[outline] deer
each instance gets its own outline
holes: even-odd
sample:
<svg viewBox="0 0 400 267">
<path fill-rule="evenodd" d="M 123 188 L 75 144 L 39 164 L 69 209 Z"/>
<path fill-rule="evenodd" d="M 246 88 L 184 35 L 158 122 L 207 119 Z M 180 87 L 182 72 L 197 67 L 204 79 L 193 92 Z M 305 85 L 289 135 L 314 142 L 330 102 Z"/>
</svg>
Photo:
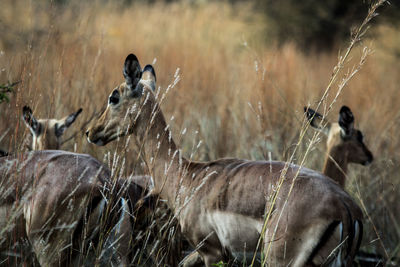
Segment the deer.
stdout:
<svg viewBox="0 0 400 267">
<path fill-rule="evenodd" d="M 324 175 L 331 178 L 335 181 L 343 188 L 345 187 L 346 177 L 349 162 L 366 166 L 370 164 L 373 160 L 373 155 L 364 143 L 363 138 L 363 133 L 358 129 L 354 128 L 354 115 L 348 106 L 342 106 L 339 112 L 339 117 L 338 122 L 334 122 L 332 123 L 326 120 L 322 115 L 307 107 L 304 107 L 304 111 L 311 126 L 327 136 L 327 150 L 322 171 Z"/>
<path fill-rule="evenodd" d="M 28 106 L 24 106 L 22 112 L 23 121 L 30 131 L 32 136 L 32 140 L 28 146 L 29 150 L 46 150 L 53 149 L 57 150 L 60 149 L 62 142 L 62 137 L 66 130 L 74 123 L 76 119 L 82 112 L 82 107 L 75 112 L 61 119 L 36 119 L 33 115 L 31 108 Z"/>
<path fill-rule="evenodd" d="M 5 254 L 5 262 L 22 262 L 33 265 L 36 260 L 41 265 L 47 266 L 64 264 L 68 258 L 70 264 L 79 261 L 77 256 L 71 256 L 71 250 L 67 250 L 59 256 L 60 244 L 84 244 L 92 240 L 86 240 L 74 238 L 73 240 L 66 238 L 75 228 L 55 234 L 51 233 L 51 241 L 45 242 L 46 248 L 41 247 L 42 240 L 35 232 L 41 227 L 52 227 L 44 224 L 51 214 L 39 215 L 41 206 L 34 204 L 30 210 L 26 208 L 27 204 L 17 205 L 21 198 L 30 199 L 30 203 L 39 203 L 43 206 L 53 207 L 52 211 L 58 215 L 52 215 L 58 223 L 68 224 L 64 214 L 55 211 L 64 207 L 55 201 L 55 197 L 48 197 L 49 192 L 55 192 L 66 195 L 67 190 L 73 187 L 82 194 L 87 193 L 86 199 L 99 199 L 98 191 L 95 195 L 87 183 L 87 179 L 97 178 L 86 175 L 81 176 L 77 173 L 84 173 L 83 165 L 75 172 L 71 173 L 67 172 L 63 175 L 53 176 L 47 175 L 37 178 L 30 173 L 30 179 L 24 179 L 24 184 L 19 184 L 28 188 L 20 198 L 12 197 L 4 197 L 7 201 L 1 205 L 2 216 L 1 225 L 6 225 L 10 223 L 8 214 L 13 213 L 13 208 L 17 206 L 22 209 L 17 212 L 18 216 L 15 220 L 19 222 L 16 227 L 12 227 L 7 235 L 3 235 L 1 250 L 13 252 L 10 248 L 19 243 L 24 245 L 17 248 L 22 256 L 22 261 L 14 260 Z M 22 119 L 30 130 L 32 137 L 24 140 L 30 150 L 58 150 L 62 144 L 61 137 L 82 111 L 81 109 L 61 119 L 36 119 L 33 115 L 30 107 L 24 105 Z M 116 184 L 126 184 L 128 189 L 123 189 L 125 199 L 130 199 L 132 203 L 138 203 L 138 198 L 142 199 L 151 189 L 151 177 L 145 176 L 135 176 L 125 180 L 119 179 Z M 95 173 L 95 168 L 107 169 L 91 157 L 77 154 L 74 156 L 77 161 L 88 162 L 88 168 L 91 174 Z M 78 213 L 70 216 L 69 219 L 74 220 L 83 219 L 81 212 L 90 208 L 92 204 L 84 199 L 76 201 L 82 206 Z M 45 168 L 46 171 L 56 172 L 57 168 L 65 168 L 61 160 L 66 157 L 60 151 L 54 152 L 57 156 L 56 167 Z M 8 175 L 1 176 L 0 188 L 6 188 L 9 183 L 13 184 L 16 173 L 12 172 Z M 131 230 L 136 226 L 128 220 L 127 212 L 122 219 L 126 225 L 129 221 L 129 226 L 125 225 L 124 233 L 119 235 L 132 235 Z M 100 183 L 104 186 L 104 181 L 111 179 L 109 171 L 104 171 L 100 177 Z M 68 185 L 63 182 L 68 176 L 80 177 L 82 183 L 72 179 Z M 151 207 L 156 200 L 150 197 L 145 201 L 139 203 L 147 203 Z M 37 164 L 50 164 L 41 159 L 35 160 L 36 156 L 31 160 Z M 100 210 L 93 212 L 90 216 L 100 218 Z M 12 153 L 5 152 L 1 155 L 13 157 Z M 7 162 L 13 161 L 17 164 L 17 158 L 12 160 L 5 158 Z M 149 209 L 140 209 L 140 213 L 146 213 Z M 49 186 L 50 183 L 60 185 L 53 188 Z M 129 255 L 127 247 L 122 254 Z M 31 209 L 37 211 L 33 217 Z M 36 193 L 39 187 L 42 193 Z M 117 213 L 109 214 L 115 217 Z M 102 259 L 103 264 L 108 261 Z M 89 218 L 86 214 L 85 221 Z M 19 153 L 13 153 L 15 157 Z M 36 179 L 40 179 L 38 185 Z M 126 259 L 119 262 L 127 262 Z M 71 194 L 71 198 L 76 196 Z M 104 213 L 104 203 L 102 208 Z M 120 241 L 130 241 L 122 239 Z M 115 263 L 115 254 L 113 259 Z"/>
<path fill-rule="evenodd" d="M 105 225 L 107 232 L 115 225 L 116 216 L 120 216 L 124 225 L 124 231 L 114 231 L 116 247 L 125 247 L 122 251 L 112 251 L 103 248 L 99 251 L 105 251 L 113 257 L 100 258 L 100 264 L 114 263 L 119 262 L 119 265 L 125 265 L 132 264 L 132 247 L 125 245 L 138 238 L 133 233 L 142 232 L 146 234 L 145 224 L 156 210 L 155 205 L 158 201 L 156 195 L 148 196 L 152 188 L 152 178 L 148 176 L 132 176 L 115 180 L 114 191 L 118 193 L 114 198 L 114 202 L 125 201 L 115 205 L 129 204 L 130 212 L 122 213 L 118 210 L 105 214 L 105 199 L 100 201 L 98 187 L 95 195 L 85 180 L 97 178 L 91 176 L 96 168 L 102 168 L 107 170 L 101 173 L 99 183 L 104 187 L 106 182 L 111 178 L 108 169 L 97 161 L 87 155 L 73 154 L 77 161 L 86 162 L 91 175 L 80 175 L 80 183 L 76 178 L 79 173 L 84 173 L 83 165 L 74 172 L 59 172 L 57 176 L 32 177 L 24 180 L 24 185 L 29 189 L 20 198 L 29 199 L 33 203 L 40 203 L 41 207 L 35 204 L 31 209 L 37 211 L 31 220 L 31 211 L 22 208 L 15 220 L 19 222 L 19 227 L 11 227 L 6 235 L 0 235 L 0 251 L 14 252 L 10 248 L 14 247 L 14 244 L 24 244 L 16 247 L 22 259 L 13 258 L 6 255 L 0 256 L 0 262 L 17 263 L 32 265 L 38 264 L 46 266 L 76 265 L 83 261 L 87 264 L 92 260 L 72 253 L 72 248 L 60 254 L 60 245 L 74 244 L 73 250 L 82 245 L 92 243 L 101 249 L 101 244 L 95 240 L 101 231 L 97 229 L 93 238 L 81 238 L 75 233 L 72 239 L 67 237 L 82 228 L 82 220 L 87 221 L 91 218 L 96 218 L 99 224 L 102 213 L 104 218 L 115 218 L 110 223 Z M 62 143 L 61 138 L 65 131 L 75 120 L 83 109 L 81 109 L 60 120 L 52 119 L 35 119 L 29 106 L 23 106 L 23 120 L 31 132 L 32 138 L 28 138 L 23 141 L 30 150 L 54 150 L 59 149 Z M 42 216 L 38 215 L 42 206 L 52 207 L 53 215 L 58 224 L 68 225 L 63 213 L 56 212 L 57 209 L 65 208 L 54 200 L 57 198 L 46 196 L 52 192 L 66 195 L 67 190 L 73 188 L 82 194 L 82 199 L 77 201 L 80 208 L 77 214 L 70 215 L 69 219 L 76 221 L 80 219 L 81 224 L 56 234 L 51 233 L 51 237 L 46 237 L 45 248 L 41 245 L 43 239 L 33 233 L 41 227 L 53 228 L 45 223 L 50 216 L 49 211 Z M 0 204 L 0 209 L 5 213 L 0 221 L 0 225 L 8 225 L 15 205 L 19 207 L 28 205 L 17 205 L 19 198 L 15 197 L 11 197 L 8 202 Z M 59 156 L 63 151 L 55 151 L 57 158 L 55 167 L 45 169 L 55 172 L 59 168 L 65 169 L 62 160 L 66 155 Z M 5 184 L 14 180 L 15 172 L 1 178 L 0 189 L 5 188 Z M 141 260 L 142 264 L 153 264 L 160 256 L 154 257 L 146 254 L 146 258 Z M 175 266 L 175 257 L 161 259 L 162 263 L 166 266 Z M 82 218 L 82 211 L 86 212 L 92 210 L 93 202 L 103 207 L 99 210 L 94 210 L 89 217 L 86 213 Z M 173 246 L 180 246 L 174 244 L 167 249 L 179 255 L 181 251 Z M 31 159 L 35 164 L 46 165 L 47 161 Z M 67 186 L 63 180 L 71 176 L 75 176 Z M 84 255 L 88 253 L 87 248 L 80 248 L 80 254 Z M 85 232 L 96 226 L 94 221 L 92 226 L 86 226 Z M 4 156 L 13 156 L 13 154 L 4 152 Z M 135 219 L 129 218 L 127 214 L 135 215 Z M 61 185 L 53 188 L 49 185 L 51 180 L 52 185 Z M 50 236 L 49 231 L 41 231 L 45 234 Z M 36 221 L 33 228 L 29 222 Z M 45 193 L 37 193 L 38 188 Z M 40 179 L 41 183 L 37 183 L 35 179 Z M 167 247 L 162 242 L 160 246 Z M 70 195 L 71 199 L 76 195 Z M 96 254 L 90 257 L 95 258 Z M 122 188 L 122 184 L 127 188 Z M 135 244 L 137 248 L 140 244 Z"/>
<path fill-rule="evenodd" d="M 324 119 L 322 115 L 316 112 L 312 109 L 308 107 L 304 107 L 304 112 L 312 127 L 319 131 L 328 137 L 327 142 L 327 146 L 328 150 L 324 162 L 322 173 L 326 176 L 332 178 L 336 182 L 344 189 L 348 163 L 354 163 L 366 166 L 370 164 L 373 160 L 373 155 L 364 143 L 363 140 L 363 133 L 358 129 L 354 128 L 354 116 L 350 108 L 346 106 L 342 106 L 339 112 L 339 117 L 338 122 L 332 123 Z M 202 262 L 198 254 L 194 253 L 187 258 L 187 262 L 192 261 Z"/>
<path fill-rule="evenodd" d="M 24 146 L 29 150 L 59 150 L 63 142 L 62 137 L 66 130 L 74 123 L 76 119 L 82 112 L 82 107 L 75 112 L 61 119 L 38 119 L 33 116 L 32 109 L 28 106 L 24 106 L 22 110 L 22 118 L 25 124 L 30 131 L 30 135 L 27 136 L 22 142 L 23 146 Z M 10 153 L 5 151 L 0 150 L 0 157 L 6 156 Z"/>
<path fill-rule="evenodd" d="M 206 267 L 222 262 L 229 262 L 231 258 L 242 257 L 243 252 L 251 254 L 256 251 L 259 239 L 263 238 L 264 250 L 267 266 L 313 266 L 317 265 L 350 266 L 361 241 L 362 211 L 351 197 L 331 179 L 320 173 L 298 165 L 275 161 L 255 161 L 232 158 L 219 159 L 207 162 L 199 162 L 186 159 L 175 143 L 159 104 L 160 92 L 155 92 L 156 84 L 155 69 L 150 65 L 146 65 L 142 70 L 136 55 L 128 54 L 123 65 L 123 74 L 125 81 L 115 87 L 109 95 L 107 109 L 87 128 L 86 135 L 89 142 L 99 146 L 103 146 L 125 136 L 131 135 L 138 145 L 140 154 L 149 169 L 150 174 L 154 180 L 154 190 L 164 199 L 177 218 L 184 236 L 199 253 Z M 265 220 L 268 209 L 270 216 Z M 275 194 L 279 195 L 275 198 L 271 197 Z"/>
<path fill-rule="evenodd" d="M 105 186 L 110 177 L 108 169 L 103 167 L 101 163 L 90 156 L 61 151 L 32 151 L 6 157 L 0 158 L 1 208 L 3 215 L 1 224 L 10 228 L 3 227 L 3 238 L 2 251 L 14 252 L 17 256 L 3 255 L 6 262 L 14 260 L 18 263 L 19 258 L 24 256 L 18 245 L 24 241 L 30 244 L 40 265 L 45 266 L 57 266 L 66 264 L 71 258 L 75 258 L 79 264 L 79 257 L 75 257 L 72 253 L 80 252 L 87 248 L 75 247 L 74 241 L 82 235 L 96 235 L 96 227 L 100 224 L 101 214 L 105 206 L 105 201 L 100 191 L 101 187 Z M 121 227 L 128 227 L 128 220 L 122 216 Z"/>
<path fill-rule="evenodd" d="M 326 145 L 327 149 L 322 171 L 324 175 L 331 178 L 336 182 L 344 189 L 345 187 L 347 175 L 348 165 L 350 163 L 360 164 L 364 166 L 367 166 L 371 164 L 373 160 L 373 155 L 364 142 L 364 136 L 362 132 L 354 127 L 354 116 L 350 108 L 346 106 L 342 106 L 339 112 L 339 117 L 338 122 L 330 122 L 324 118 L 321 114 L 308 107 L 304 107 L 304 112 L 312 127 L 327 136 L 327 141 Z M 367 254 L 371 261 L 378 263 L 383 261 L 381 256 L 367 253 L 359 251 L 356 256 L 356 259 L 363 261 Z"/>
<path fill-rule="evenodd" d="M 71 266 L 95 264 L 103 266 L 127 266 L 131 263 L 133 255 L 131 245 L 136 238 L 135 231 L 136 224 L 141 223 L 139 219 L 155 200 L 150 198 L 146 198 L 145 186 L 131 180 L 111 179 L 110 170 L 97 160 L 87 155 L 55 150 L 25 152 L 0 158 L 0 228 L 0 260 L 1 264 L 18 265 L 23 264 L 34 265 L 32 257 L 42 266 Z M 32 247 L 34 252 L 32 255 L 26 247 Z M 143 178 L 142 183 L 148 181 Z"/>
</svg>

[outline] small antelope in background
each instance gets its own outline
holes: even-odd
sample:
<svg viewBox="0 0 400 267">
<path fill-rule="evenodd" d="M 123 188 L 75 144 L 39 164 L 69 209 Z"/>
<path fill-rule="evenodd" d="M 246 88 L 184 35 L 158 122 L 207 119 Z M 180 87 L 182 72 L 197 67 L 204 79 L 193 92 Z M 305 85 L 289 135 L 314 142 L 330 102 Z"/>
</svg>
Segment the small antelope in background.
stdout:
<svg viewBox="0 0 400 267">
<path fill-rule="evenodd" d="M 354 127 L 354 116 L 350 109 L 346 106 L 342 106 L 339 112 L 339 117 L 338 122 L 331 123 L 324 119 L 322 115 L 316 112 L 310 108 L 304 107 L 305 114 L 310 121 L 310 125 L 318 130 L 327 136 L 327 150 L 323 170 L 323 174 L 335 180 L 343 189 L 345 186 L 347 169 L 349 163 L 353 163 L 365 165 L 369 165 L 373 160 L 373 155 L 364 143 L 362 132 Z"/>
<path fill-rule="evenodd" d="M 37 119 L 33 116 L 31 108 L 27 106 L 23 106 L 23 119 L 26 125 L 29 129 L 31 133 L 32 137 L 31 141 L 25 140 L 25 143 L 29 144 L 28 146 L 29 150 L 46 150 L 53 149 L 55 150 L 60 149 L 62 142 L 61 137 L 65 132 L 67 128 L 71 126 L 82 111 L 82 108 L 75 112 L 61 119 Z"/>
<path fill-rule="evenodd" d="M 125 60 L 123 71 L 125 82 L 116 87 L 109 96 L 107 108 L 86 132 L 88 141 L 97 145 L 105 145 L 122 136 L 133 135 L 140 146 L 140 152 L 147 165 L 154 180 L 155 189 L 173 211 L 178 219 L 183 233 L 193 247 L 198 247 L 198 252 L 207 267 L 222 261 L 226 262 L 236 256 L 240 262 L 244 252 L 253 256 L 263 229 L 266 211 L 271 210 L 263 237 L 268 266 L 313 266 L 317 265 L 336 266 L 350 266 L 361 241 L 362 211 L 349 195 L 332 180 L 318 172 L 297 165 L 273 161 L 251 161 L 232 158 L 205 162 L 195 162 L 184 158 L 174 142 L 161 110 L 156 95 L 152 92 L 156 86 L 156 76 L 152 66 L 148 65 L 142 70 L 136 56 L 131 53 Z M 279 184 L 280 190 L 275 203 L 270 202 Z"/>
</svg>

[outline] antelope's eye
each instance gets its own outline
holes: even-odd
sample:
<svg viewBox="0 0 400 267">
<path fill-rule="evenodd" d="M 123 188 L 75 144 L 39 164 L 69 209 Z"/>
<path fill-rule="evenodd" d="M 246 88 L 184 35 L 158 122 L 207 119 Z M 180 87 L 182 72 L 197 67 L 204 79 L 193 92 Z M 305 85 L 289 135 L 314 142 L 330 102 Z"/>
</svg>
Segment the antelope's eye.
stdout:
<svg viewBox="0 0 400 267">
<path fill-rule="evenodd" d="M 119 103 L 120 95 L 119 96 L 119 92 L 116 88 L 109 97 L 109 104 L 113 104 L 114 105 Z"/>
</svg>

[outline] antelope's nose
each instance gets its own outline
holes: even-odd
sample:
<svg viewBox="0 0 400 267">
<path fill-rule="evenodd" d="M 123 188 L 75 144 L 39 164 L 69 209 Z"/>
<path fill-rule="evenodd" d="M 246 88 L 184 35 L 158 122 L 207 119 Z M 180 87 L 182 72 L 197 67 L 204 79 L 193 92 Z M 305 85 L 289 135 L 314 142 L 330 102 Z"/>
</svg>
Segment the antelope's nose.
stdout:
<svg viewBox="0 0 400 267">
<path fill-rule="evenodd" d="M 365 166 L 370 165 L 372 162 L 374 158 L 371 152 L 368 153 L 368 159 L 362 164 Z"/>
</svg>

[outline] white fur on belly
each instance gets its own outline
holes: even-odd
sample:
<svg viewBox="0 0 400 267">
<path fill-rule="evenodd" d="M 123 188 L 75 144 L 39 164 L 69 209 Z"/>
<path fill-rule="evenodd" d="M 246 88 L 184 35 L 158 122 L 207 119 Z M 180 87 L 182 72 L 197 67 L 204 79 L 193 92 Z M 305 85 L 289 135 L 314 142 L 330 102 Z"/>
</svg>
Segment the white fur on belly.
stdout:
<svg viewBox="0 0 400 267">
<path fill-rule="evenodd" d="M 251 256 L 255 249 L 263 226 L 263 221 L 259 220 L 243 215 L 220 211 L 208 212 L 207 216 L 209 223 L 213 226 L 214 230 L 217 235 L 222 246 L 230 251 L 232 255 L 240 259 L 244 256 L 244 252 L 248 252 Z"/>
</svg>

